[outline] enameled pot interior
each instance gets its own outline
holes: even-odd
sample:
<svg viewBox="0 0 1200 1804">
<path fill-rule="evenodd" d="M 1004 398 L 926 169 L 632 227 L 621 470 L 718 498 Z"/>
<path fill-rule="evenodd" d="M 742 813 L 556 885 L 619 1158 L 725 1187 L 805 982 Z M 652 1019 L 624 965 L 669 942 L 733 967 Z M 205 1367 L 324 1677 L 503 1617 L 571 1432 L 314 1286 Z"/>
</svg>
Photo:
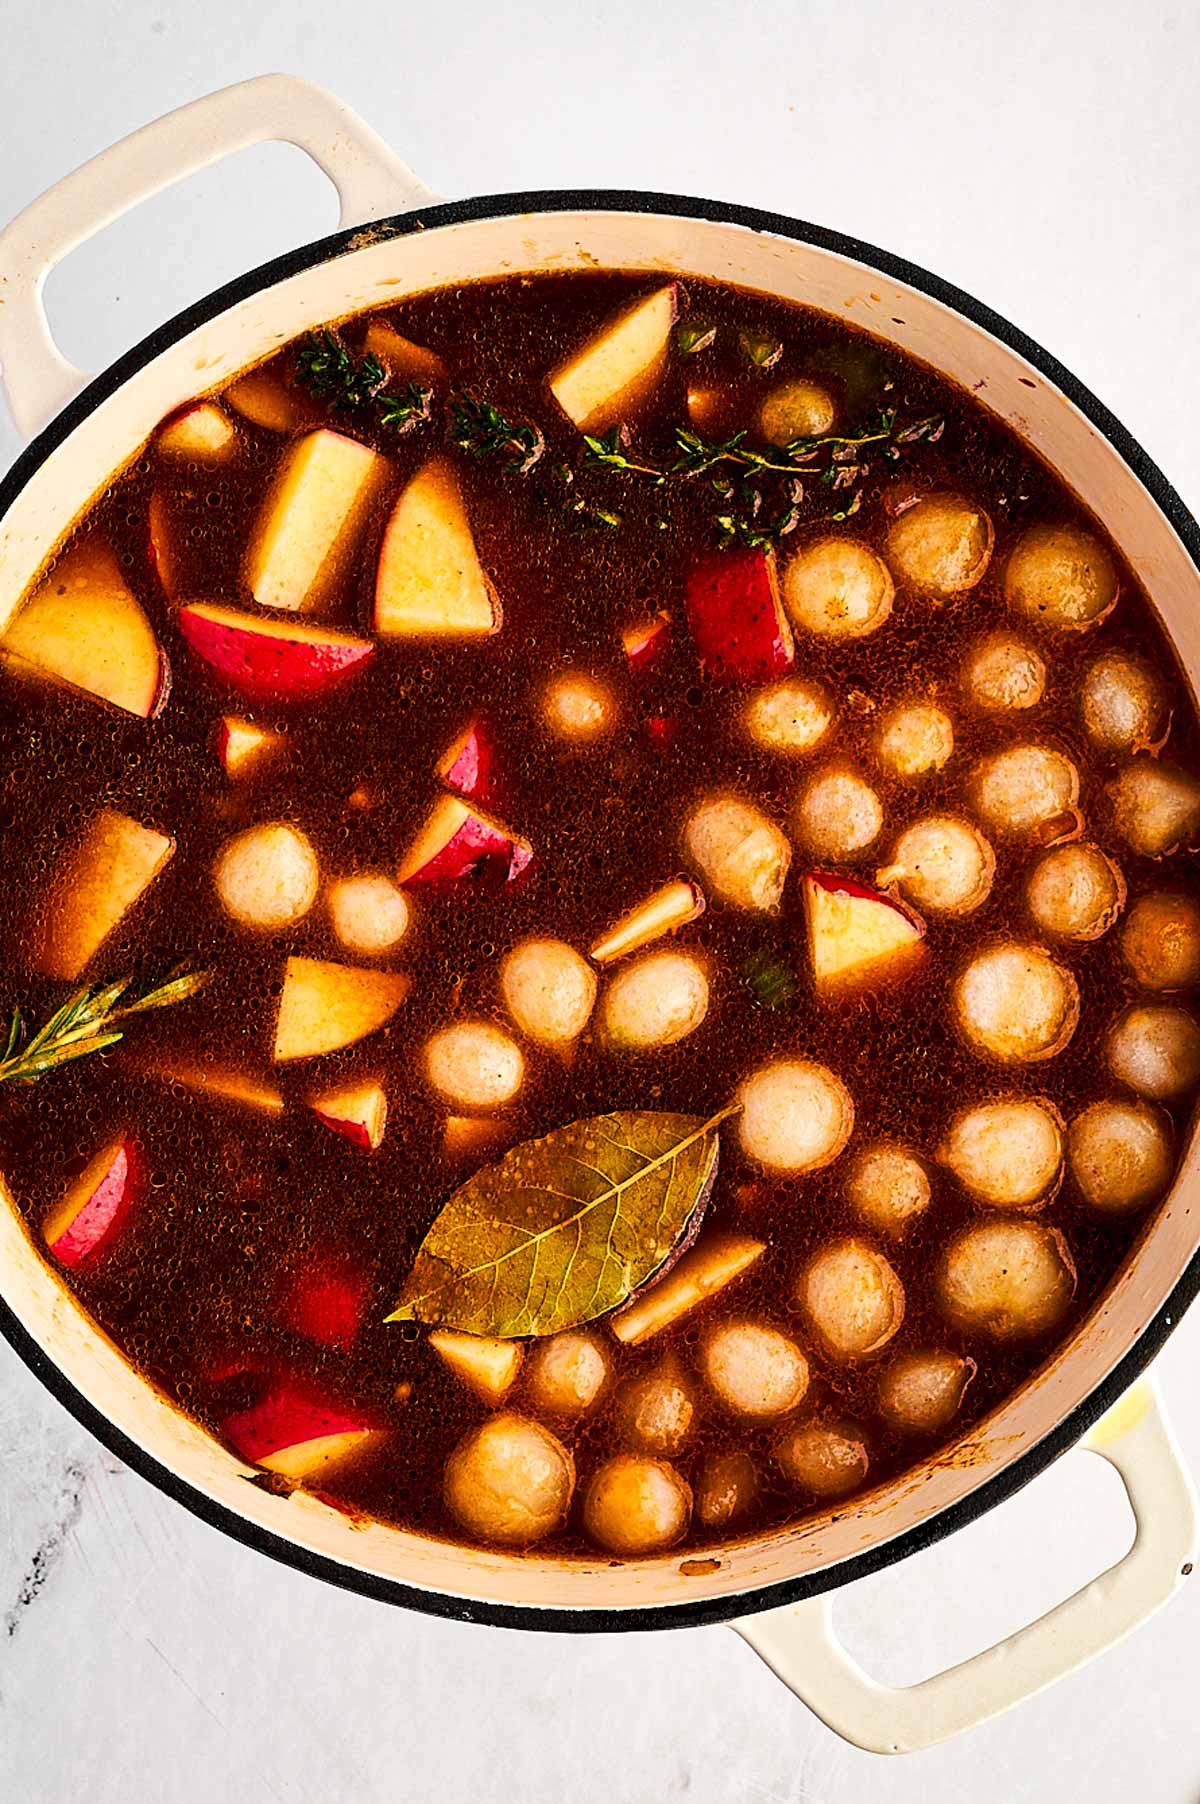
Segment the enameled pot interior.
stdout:
<svg viewBox="0 0 1200 1804">
<path fill-rule="evenodd" d="M 1045 457 L 1107 526 L 1142 578 L 1194 687 L 1200 664 L 1200 573 L 1167 508 L 1187 533 L 1194 530 L 1160 478 L 1161 506 L 1096 405 L 1077 405 L 1046 372 L 1051 360 L 1017 348 L 1016 336 L 962 300 L 975 319 L 940 297 L 932 280 L 883 268 L 826 235 L 758 220 L 624 207 L 512 211 L 477 203 L 366 229 L 294 257 L 197 308 L 128 359 L 39 444 L 14 471 L 0 528 L 0 628 L 28 582 L 74 518 L 173 407 L 228 378 L 310 327 L 432 287 L 500 274 L 605 267 L 701 275 L 790 298 L 873 330 L 971 389 Z M 328 1577 L 427 1606 L 520 1621 L 522 1610 L 591 1613 L 596 1625 L 611 1626 L 610 1612 L 647 1611 L 646 1622 L 734 1614 L 788 1594 L 836 1583 L 962 1516 L 983 1498 L 995 1501 L 1077 1433 L 1155 1346 L 1194 1285 L 1188 1269 L 1200 1241 L 1198 1155 L 1192 1135 L 1175 1186 L 1110 1291 L 1058 1356 L 990 1418 L 924 1468 L 789 1531 L 718 1551 L 711 1559 L 668 1557 L 623 1563 L 523 1558 L 441 1544 L 383 1524 L 358 1524 L 303 1492 L 282 1498 L 256 1486 L 253 1472 L 158 1397 L 73 1302 L 26 1234 L 14 1209 L 0 1205 L 0 1289 L 19 1345 L 92 1425 L 110 1424 L 120 1451 L 141 1450 L 155 1464 L 148 1469 L 202 1514 Z"/>
</svg>

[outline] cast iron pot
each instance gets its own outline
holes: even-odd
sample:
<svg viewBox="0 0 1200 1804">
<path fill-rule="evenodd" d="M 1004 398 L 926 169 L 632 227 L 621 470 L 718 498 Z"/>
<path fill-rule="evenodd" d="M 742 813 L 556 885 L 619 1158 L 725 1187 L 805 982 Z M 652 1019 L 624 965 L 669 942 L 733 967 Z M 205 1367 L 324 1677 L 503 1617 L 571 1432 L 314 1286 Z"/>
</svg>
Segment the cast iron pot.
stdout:
<svg viewBox="0 0 1200 1804">
<path fill-rule="evenodd" d="M 706 276 L 807 304 L 871 329 L 973 391 L 1051 464 L 1108 527 L 1143 579 L 1190 680 L 1200 671 L 1200 530 L 1162 474 L 1101 403 L 1047 353 L 979 302 L 901 259 L 825 229 L 750 209 L 652 193 L 528 193 L 441 205 L 371 130 L 328 93 L 297 79 L 272 75 L 232 87 L 172 113 L 103 153 L 34 203 L 0 236 L 0 355 L 13 416 L 32 441 L 0 488 L 0 631 L 25 587 L 75 517 L 133 455 L 165 414 L 322 323 L 432 287 L 518 271 L 608 268 Z M 1151 1388 L 1137 1379 L 1200 1284 L 1200 1172 L 1190 1139 L 1175 1185 L 1108 1293 L 1053 1360 L 964 1439 L 920 1469 L 790 1530 L 732 1545 L 710 1560 L 668 1555 L 622 1563 L 511 1555 L 444 1544 L 382 1523 L 360 1528 L 310 1495 L 277 1496 L 246 1481 L 250 1470 L 144 1383 L 67 1293 L 26 1233 L 7 1193 L 0 1196 L 0 1328 L 49 1389 L 112 1451 L 207 1522 L 303 1571 L 378 1599 L 468 1621 L 566 1631 L 669 1628 L 727 1620 L 839 1734 L 881 1752 L 923 1747 L 1012 1705 L 1113 1643 L 1165 1601 L 1190 1567 L 1195 1535 L 1192 1491 Z M 1132 1550 L 1108 1573 L 994 1649 L 905 1691 L 877 1687 L 834 1640 L 828 1594 L 956 1529 L 1011 1494 L 1083 1437 L 1119 1469 L 1139 1525 Z M 230 284 L 173 319 L 95 380 L 70 366 L 54 346 L 40 298 L 45 275 L 69 250 L 143 198 L 234 151 L 270 139 L 303 147 L 339 189 L 341 229 Z"/>
</svg>

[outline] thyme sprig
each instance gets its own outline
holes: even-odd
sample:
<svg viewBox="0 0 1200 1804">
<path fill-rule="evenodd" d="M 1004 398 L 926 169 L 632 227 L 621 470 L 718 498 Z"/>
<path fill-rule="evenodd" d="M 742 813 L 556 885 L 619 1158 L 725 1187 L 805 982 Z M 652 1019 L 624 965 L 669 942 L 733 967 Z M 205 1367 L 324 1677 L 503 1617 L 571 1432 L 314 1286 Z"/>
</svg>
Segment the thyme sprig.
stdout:
<svg viewBox="0 0 1200 1804">
<path fill-rule="evenodd" d="M 497 458 L 518 475 L 526 475 L 539 461 L 545 449 L 545 438 L 539 427 L 527 421 L 513 422 L 491 403 L 469 392 L 450 397 L 450 438 L 461 450 L 478 460 Z"/>
<path fill-rule="evenodd" d="M 23 1018 L 19 1007 L 14 1007 L 0 1070 L 0 1081 L 33 1083 L 48 1072 L 88 1055 L 102 1051 L 122 1040 L 123 1030 L 114 1025 L 133 1015 L 172 1006 L 195 995 L 208 982 L 211 972 L 174 972 L 162 984 L 129 1002 L 124 1000 L 132 980 L 127 977 L 105 986 L 83 988 L 69 997 L 23 1045 Z"/>
<path fill-rule="evenodd" d="M 335 412 L 358 412 L 373 410 L 381 427 L 402 434 L 432 418 L 432 390 L 410 379 L 400 393 L 386 392 L 387 374 L 381 362 L 371 352 L 355 356 L 337 333 L 329 329 L 312 333 L 296 352 L 296 378 Z"/>
</svg>

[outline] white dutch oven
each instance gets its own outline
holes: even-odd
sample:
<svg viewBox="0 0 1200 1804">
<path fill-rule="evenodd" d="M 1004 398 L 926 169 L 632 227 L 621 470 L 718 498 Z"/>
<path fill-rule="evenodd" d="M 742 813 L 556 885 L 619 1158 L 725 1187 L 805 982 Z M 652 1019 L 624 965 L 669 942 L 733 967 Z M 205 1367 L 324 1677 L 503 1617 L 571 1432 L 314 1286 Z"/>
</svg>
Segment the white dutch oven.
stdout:
<svg viewBox="0 0 1200 1804">
<path fill-rule="evenodd" d="M 813 226 L 726 205 L 647 194 L 529 194 L 442 206 L 371 130 L 330 95 L 302 81 L 275 75 L 235 86 L 168 115 L 102 154 L 37 201 L 0 236 L 0 354 L 11 411 L 32 442 L 0 489 L 0 630 L 30 578 L 82 508 L 134 454 L 164 414 L 318 324 L 440 285 L 513 272 L 605 267 L 708 276 L 805 303 L 873 330 L 972 389 L 1051 463 L 1108 527 L 1141 576 L 1191 678 L 1200 672 L 1200 531 L 1157 469 L 1104 408 L 1044 352 L 977 302 L 896 258 Z M 247 1481 L 250 1470 L 157 1396 L 65 1292 L 0 1194 L 0 1328 L 46 1385 L 112 1450 L 203 1518 L 297 1568 L 371 1596 L 466 1620 L 570 1630 L 665 1627 L 728 1620 L 801 1698 L 838 1732 L 865 1747 L 891 1752 L 928 1745 L 984 1719 L 1044 1687 L 1121 1638 L 1167 1599 L 1190 1569 L 1195 1535 L 1193 1495 L 1154 1393 L 1138 1376 L 1200 1284 L 1200 1174 L 1193 1140 L 1175 1185 L 1108 1294 L 1051 1363 L 965 1438 L 924 1467 L 824 1516 L 707 1558 L 662 1557 L 626 1562 L 520 1557 L 448 1546 L 382 1523 L 361 1528 L 311 1496 L 278 1497 Z M 1080 1438 L 1119 1470 L 1138 1523 L 1134 1547 L 1112 1570 L 1001 1645 L 905 1691 L 875 1686 L 831 1636 L 829 1592 L 926 1544 L 1009 1495 Z M 269 139 L 302 146 L 336 185 L 342 203 L 339 232 L 233 282 L 167 325 L 93 382 L 61 358 L 40 301 L 45 275 L 68 251 L 137 202 L 229 153 Z"/>
</svg>

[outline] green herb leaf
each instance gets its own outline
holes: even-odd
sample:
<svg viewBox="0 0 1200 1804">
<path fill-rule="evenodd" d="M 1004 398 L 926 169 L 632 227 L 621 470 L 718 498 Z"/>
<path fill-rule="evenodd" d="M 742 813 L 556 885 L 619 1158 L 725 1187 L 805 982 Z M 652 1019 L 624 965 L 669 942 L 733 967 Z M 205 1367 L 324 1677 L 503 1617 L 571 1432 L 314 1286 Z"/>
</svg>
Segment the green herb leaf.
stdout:
<svg viewBox="0 0 1200 1804">
<path fill-rule="evenodd" d="M 748 361 L 755 367 L 764 371 L 773 368 L 781 359 L 783 352 L 783 345 L 779 340 L 747 330 L 743 330 L 738 333 L 738 344 Z"/>
<path fill-rule="evenodd" d="M 529 422 L 513 422 L 491 403 L 469 392 L 450 397 L 450 438 L 461 450 L 479 460 L 498 459 L 518 475 L 526 475 L 540 459 L 545 448 L 544 436 L 538 427 Z"/>
<path fill-rule="evenodd" d="M 21 1013 L 15 1008 L 4 1055 L 0 1062 L 0 1081 L 33 1082 L 48 1072 L 81 1057 L 104 1050 L 122 1039 L 122 1031 L 114 1024 L 131 1015 L 176 1004 L 199 992 L 212 974 L 177 972 L 161 985 L 124 1006 L 118 1006 L 130 986 L 128 977 L 105 986 L 81 989 L 68 998 L 21 1048 Z"/>
<path fill-rule="evenodd" d="M 682 323 L 677 327 L 675 337 L 676 347 L 680 354 L 689 356 L 698 354 L 711 347 L 716 338 L 717 328 L 712 323 Z"/>
<path fill-rule="evenodd" d="M 718 1125 L 736 1110 L 736 1104 L 707 1120 L 690 1115 L 632 1110 L 578 1121 L 510 1151 L 498 1164 L 484 1169 L 454 1193 L 428 1231 L 390 1320 L 423 1322 L 506 1339 L 548 1335 L 610 1313 L 655 1275 L 698 1226 L 715 1177 L 719 1153 Z"/>
<path fill-rule="evenodd" d="M 795 998 L 799 987 L 794 973 L 774 952 L 764 947 L 750 954 L 743 967 L 743 976 L 757 1006 L 773 1010 L 784 1008 Z"/>
</svg>

